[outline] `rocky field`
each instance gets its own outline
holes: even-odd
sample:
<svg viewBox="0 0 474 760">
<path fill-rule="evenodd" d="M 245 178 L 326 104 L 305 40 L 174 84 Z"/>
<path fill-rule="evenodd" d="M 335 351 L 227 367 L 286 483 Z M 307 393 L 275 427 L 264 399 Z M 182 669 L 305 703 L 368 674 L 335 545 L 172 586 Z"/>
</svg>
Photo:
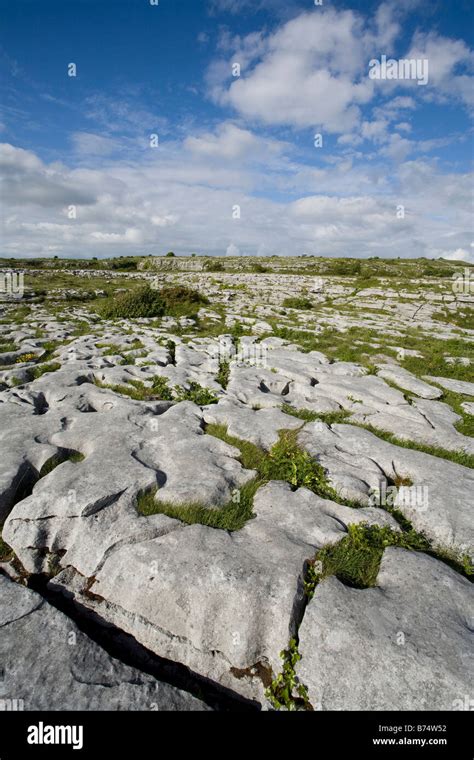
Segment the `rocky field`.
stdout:
<svg viewBox="0 0 474 760">
<path fill-rule="evenodd" d="M 454 262 L 296 259 L 169 259 L 109 262 L 2 262 L 4 290 L 0 308 L 0 617 L 0 702 L 26 709 L 201 710 L 461 710 L 472 692 L 474 427 L 474 269 Z"/>
</svg>

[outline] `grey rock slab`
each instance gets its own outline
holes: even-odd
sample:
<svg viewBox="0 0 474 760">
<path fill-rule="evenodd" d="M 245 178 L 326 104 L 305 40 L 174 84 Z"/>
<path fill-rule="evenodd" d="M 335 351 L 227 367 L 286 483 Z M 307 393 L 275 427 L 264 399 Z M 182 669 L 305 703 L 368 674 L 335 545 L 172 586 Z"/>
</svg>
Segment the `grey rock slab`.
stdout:
<svg viewBox="0 0 474 760">
<path fill-rule="evenodd" d="M 321 422 L 314 422 L 306 425 L 298 437 L 299 444 L 319 461 L 327 473 L 331 483 L 342 496 L 367 504 L 379 502 L 374 501 L 381 488 L 385 489 L 399 480 L 409 480 L 414 485 L 392 492 L 395 501 L 387 506 L 396 506 L 413 525 L 415 529 L 424 533 L 437 546 L 451 550 L 458 554 L 472 554 L 474 549 L 474 516 L 472 508 L 472 494 L 474 486 L 474 474 L 471 469 L 431 455 L 397 446 L 380 439 L 370 432 L 352 425 L 340 424 L 329 426 Z"/>
<path fill-rule="evenodd" d="M 378 376 L 395 383 L 404 390 L 414 393 L 420 397 L 428 399 L 436 399 L 442 396 L 442 392 L 440 389 L 430 385 L 420 380 L 414 375 L 403 368 L 395 365 L 385 366 L 387 365 L 379 365 L 378 372 Z"/>
<path fill-rule="evenodd" d="M 375 588 L 360 590 L 345 586 L 332 576 L 319 584 L 306 610 L 299 632 L 299 649 L 302 659 L 296 666 L 297 677 L 307 686 L 310 701 L 316 710 L 454 710 L 471 693 L 474 670 L 472 654 L 474 619 L 474 597 L 472 584 L 446 565 L 426 555 L 391 547 L 384 552 Z"/>
<path fill-rule="evenodd" d="M 197 711 L 210 709 L 207 705 L 190 694 L 125 664 L 114 658 L 77 628 L 74 622 L 49 604 L 37 593 L 0 576 L 0 660 L 5 677 L 0 686 L 0 700 L 22 700 L 24 710 L 72 711 L 83 710 L 164 710 Z"/>
<path fill-rule="evenodd" d="M 216 438 L 204 434 L 200 409 L 190 402 L 183 402 L 158 415 L 146 406 L 118 398 L 115 408 L 104 413 L 70 415 L 66 424 L 62 423 L 44 439 L 58 450 L 63 449 L 78 451 L 85 455 L 85 460 L 75 463 L 66 461 L 36 483 L 30 496 L 16 504 L 5 523 L 3 534 L 29 572 L 47 571 L 48 561 L 45 552 L 66 552 L 62 562 L 78 565 L 80 559 L 85 573 L 92 575 L 110 548 L 126 541 L 136 541 L 141 537 L 160 534 L 169 529 L 170 519 L 156 514 L 150 522 L 137 513 L 135 505 L 138 493 L 159 487 L 156 498 L 174 504 L 197 501 L 215 509 L 229 502 L 234 491 L 253 477 L 253 471 L 243 469 L 237 459 L 239 451 Z"/>
<path fill-rule="evenodd" d="M 285 397 L 289 391 L 291 382 L 287 377 L 280 373 L 273 373 L 269 370 L 264 368 L 233 366 L 227 389 L 227 395 L 254 408 L 262 408 L 279 407 L 286 401 Z"/>
<path fill-rule="evenodd" d="M 404 404 L 397 407 L 383 406 L 370 410 L 366 407 L 354 406 L 352 412 L 351 421 L 369 424 L 381 431 L 386 431 L 393 434 L 403 440 L 421 443 L 451 451 L 474 453 L 474 439 L 462 434 L 454 427 L 461 418 L 449 405 L 443 402 L 418 398 L 410 404 Z"/>
<path fill-rule="evenodd" d="M 449 378 L 429 376 L 425 376 L 426 379 L 439 385 L 449 391 L 465 395 L 474 396 L 474 382 L 468 382 Z"/>
<path fill-rule="evenodd" d="M 396 526 L 395 521 L 384 511 L 376 508 L 352 509 L 322 499 L 303 488 L 293 493 L 287 484 L 272 482 L 258 491 L 254 503 L 255 517 L 239 531 L 232 533 L 199 525 L 183 526 L 154 539 L 135 544 L 124 544 L 109 554 L 88 588 L 88 593 L 82 595 L 77 581 L 66 580 L 66 587 L 73 588 L 77 598 L 104 618 L 130 633 L 139 641 L 157 654 L 181 663 L 247 696 L 263 699 L 263 684 L 257 679 L 251 678 L 250 671 L 260 664 L 264 669 L 278 671 L 280 666 L 279 654 L 295 631 L 301 615 L 303 602 L 302 575 L 306 560 L 313 558 L 316 550 L 326 543 L 339 540 L 346 535 L 346 526 L 355 522 Z"/>
<path fill-rule="evenodd" d="M 282 430 L 293 430 L 301 427 L 304 423 L 300 420 L 284 413 L 280 409 L 270 408 L 254 410 L 242 404 L 236 403 L 224 398 L 216 405 L 210 405 L 203 410 L 205 423 L 222 424 L 227 426 L 229 435 L 251 442 L 267 450 L 277 442 L 279 437 L 278 433 Z"/>
</svg>

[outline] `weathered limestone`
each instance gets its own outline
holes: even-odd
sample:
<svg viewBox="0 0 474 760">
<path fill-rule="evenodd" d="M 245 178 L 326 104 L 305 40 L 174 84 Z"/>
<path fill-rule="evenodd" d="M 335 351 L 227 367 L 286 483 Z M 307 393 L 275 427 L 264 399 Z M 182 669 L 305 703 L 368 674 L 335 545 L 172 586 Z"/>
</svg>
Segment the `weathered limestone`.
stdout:
<svg viewBox="0 0 474 760">
<path fill-rule="evenodd" d="M 0 706 L 12 700 L 18 709 L 51 711 L 106 710 L 200 711 L 209 709 L 205 704 L 190 694 L 126 665 L 115 659 L 78 629 L 68 617 L 50 605 L 37 593 L 0 576 L 0 656 L 3 678 L 0 682 Z"/>
<path fill-rule="evenodd" d="M 375 588 L 360 590 L 345 586 L 333 576 L 319 584 L 307 608 L 299 632 L 299 648 L 302 658 L 296 667 L 298 678 L 307 685 L 310 703 L 318 710 L 452 710 L 470 694 L 474 672 L 472 653 L 474 618 L 474 595 L 472 585 L 446 565 L 428 556 L 398 548 L 390 547 L 384 552 Z"/>
<path fill-rule="evenodd" d="M 472 555 L 474 550 L 474 519 L 471 496 L 474 486 L 474 472 L 469 468 L 416 451 L 399 447 L 380 439 L 368 431 L 346 424 L 327 425 L 318 421 L 307 424 L 298 437 L 299 443 L 322 464 L 328 475 L 329 480 L 342 496 L 359 501 L 364 504 L 376 502 L 381 488 L 409 480 L 412 488 L 399 488 L 395 501 L 387 506 L 396 506 L 414 526 L 437 545 L 460 554 L 467 553 Z"/>
</svg>

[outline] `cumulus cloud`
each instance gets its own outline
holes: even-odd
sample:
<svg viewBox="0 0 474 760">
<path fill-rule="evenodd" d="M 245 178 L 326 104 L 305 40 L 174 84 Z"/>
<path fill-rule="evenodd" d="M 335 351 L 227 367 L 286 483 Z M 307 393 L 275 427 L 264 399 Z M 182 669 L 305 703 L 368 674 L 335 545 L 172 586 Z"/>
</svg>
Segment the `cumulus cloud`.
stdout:
<svg viewBox="0 0 474 760">
<path fill-rule="evenodd" d="M 190 136 L 184 140 L 184 147 L 196 155 L 204 158 L 231 159 L 252 159 L 258 156 L 260 161 L 283 152 L 284 144 L 278 141 L 259 137 L 252 132 L 229 122 L 225 122 L 219 125 L 214 133 L 204 133 L 198 136 Z"/>
<path fill-rule="evenodd" d="M 356 123 L 359 115 L 358 105 L 369 101 L 372 95 L 373 85 L 363 70 L 364 52 L 368 39 L 363 32 L 361 19 L 351 11 L 331 11 L 304 13 L 286 23 L 259 45 L 266 50 L 248 71 L 244 45 L 234 55 L 235 61 L 241 64 L 243 74 L 228 85 L 214 86 L 211 95 L 222 105 L 232 105 L 239 113 L 268 124 L 288 124 L 299 127 L 322 125 L 329 131 L 338 132 L 347 131 Z M 240 50 L 244 52 L 243 60 L 238 59 Z"/>
<path fill-rule="evenodd" d="M 271 182 L 287 192 L 298 190 L 295 200 L 287 202 L 261 197 L 261 188 L 268 186 L 266 163 L 259 168 L 243 162 L 239 151 L 218 153 L 215 166 L 209 167 L 203 145 L 219 145 L 219 139 L 233 134 L 225 123 L 212 132 L 196 136 L 198 147 L 180 145 L 158 160 L 147 159 L 133 165 L 117 161 L 95 168 L 76 168 L 44 164 L 34 153 L 7 145 L 0 146 L 0 154 L 7 168 L 6 181 L 16 178 L 15 194 L 3 194 L 2 247 L 3 255 L 25 255 L 108 256 L 116 254 L 157 254 L 169 249 L 179 253 L 285 255 L 306 253 L 320 255 L 440 256 L 457 251 L 471 251 L 470 189 L 472 178 L 467 175 L 442 175 L 429 161 L 404 161 L 396 175 L 395 193 L 382 166 L 366 163 L 355 166 L 349 161 L 337 162 L 327 169 L 313 169 L 297 162 L 285 164 L 280 145 Z M 73 189 L 76 194 L 76 219 L 68 218 L 68 207 Z M 405 219 L 397 218 L 397 207 L 405 205 Z M 233 218 L 234 205 L 240 205 L 240 219 Z M 45 193 L 31 193 L 32 186 Z"/>
<path fill-rule="evenodd" d="M 400 110 L 415 108 L 415 98 L 405 95 L 395 95 L 396 90 L 411 88 L 419 98 L 456 98 L 468 105 L 472 105 L 474 89 L 469 71 L 472 67 L 473 54 L 462 40 L 452 40 L 434 33 L 416 33 L 408 50 L 395 51 L 401 33 L 404 14 L 419 3 L 413 1 L 401 3 L 387 2 L 381 4 L 372 18 L 365 18 L 353 11 L 318 8 L 298 15 L 268 34 L 254 33 L 242 39 L 225 33 L 220 48 L 226 53 L 212 63 L 208 72 L 209 95 L 218 105 L 231 107 L 241 116 L 266 125 L 285 125 L 297 128 L 321 127 L 330 133 L 345 135 L 360 128 L 363 108 L 377 96 L 392 98 L 373 115 L 379 120 L 381 110 L 388 121 L 396 119 Z M 382 54 L 391 57 L 429 59 L 429 86 L 420 88 L 415 80 L 371 80 L 368 76 L 369 59 L 379 59 Z M 241 76 L 232 76 L 232 63 L 240 63 Z"/>
</svg>

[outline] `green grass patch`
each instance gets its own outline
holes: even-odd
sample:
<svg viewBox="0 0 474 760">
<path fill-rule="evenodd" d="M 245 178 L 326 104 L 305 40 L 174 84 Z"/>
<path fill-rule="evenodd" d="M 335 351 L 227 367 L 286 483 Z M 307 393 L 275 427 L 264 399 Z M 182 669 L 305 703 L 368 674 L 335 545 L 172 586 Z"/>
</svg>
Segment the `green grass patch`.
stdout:
<svg viewBox="0 0 474 760">
<path fill-rule="evenodd" d="M 38 379 L 43 375 L 47 373 L 51 373 L 56 371 L 61 368 L 61 364 L 58 362 L 48 362 L 50 363 L 40 364 L 32 368 L 28 368 L 28 374 L 31 382 Z"/>
<path fill-rule="evenodd" d="M 67 450 L 63 449 L 48 459 L 42 467 L 39 473 L 39 478 L 41 479 L 49 474 L 61 464 L 67 461 L 74 463 L 82 462 L 85 458 L 83 454 L 80 452 L 72 450 Z"/>
<path fill-rule="evenodd" d="M 167 378 L 162 376 L 156 376 L 151 379 L 151 386 L 146 385 L 141 381 L 132 379 L 126 384 L 105 384 L 96 378 L 95 383 L 99 388 L 107 389 L 119 394 L 127 396 L 132 399 L 137 401 L 160 400 L 172 401 L 173 397 L 172 392 L 169 386 L 169 382 Z"/>
<path fill-rule="evenodd" d="M 6 343 L 0 343 L 0 354 L 5 353 L 12 353 L 17 351 L 18 350 L 17 345 L 13 342 L 8 342 Z"/>
<path fill-rule="evenodd" d="M 283 304 L 282 304 L 284 308 L 288 308 L 304 310 L 308 310 L 313 308 L 313 302 L 306 298 L 302 297 L 289 297 L 284 299 Z"/>
<path fill-rule="evenodd" d="M 265 480 L 283 480 L 290 484 L 293 489 L 304 487 L 323 498 L 339 500 L 336 491 L 329 485 L 322 466 L 308 453 L 299 448 L 297 441 L 298 431 L 282 431 L 278 442 L 273 446 L 262 462 L 259 472 Z"/>
<path fill-rule="evenodd" d="M 155 514 L 164 514 L 172 518 L 180 520 L 187 524 L 200 524 L 210 527 L 230 531 L 240 530 L 253 515 L 253 499 L 260 484 L 258 479 L 253 479 L 238 491 L 236 490 L 231 499 L 226 505 L 213 509 L 198 503 L 190 503 L 178 505 L 157 501 L 155 497 L 160 492 L 155 490 L 139 494 L 137 501 L 137 510 L 141 515 L 148 516 Z"/>
<path fill-rule="evenodd" d="M 445 459 L 469 468 L 474 468 L 474 455 L 461 451 L 450 451 L 442 448 L 419 443 L 411 440 L 404 440 L 386 431 L 381 430 L 369 424 L 355 422 L 349 423 L 369 431 L 379 438 L 400 447 L 425 453 L 438 458 Z"/>
<path fill-rule="evenodd" d="M 406 532 L 397 532 L 388 527 L 382 527 L 364 524 L 348 525 L 348 535 L 336 543 L 325 546 L 317 554 L 314 561 L 309 567 L 306 582 L 306 592 L 310 598 L 313 594 L 316 586 L 320 581 L 329 576 L 334 575 L 342 582 L 352 587 L 359 588 L 367 588 L 375 586 L 383 553 L 388 546 L 395 546 L 418 551 L 425 552 L 430 549 L 430 543 L 424 536 L 411 529 Z"/>
<path fill-rule="evenodd" d="M 306 422 L 310 422 L 319 420 L 328 424 L 343 423 L 347 422 L 347 418 L 350 417 L 350 412 L 345 410 L 341 410 L 330 412 L 316 412 L 306 409 L 296 409 L 289 405 L 285 404 L 280 408 L 283 412 L 294 417 L 302 420 Z"/>
<path fill-rule="evenodd" d="M 206 426 L 206 433 L 214 436 L 239 449 L 240 453 L 240 461 L 245 468 L 257 470 L 259 478 L 262 484 L 271 480 L 281 480 L 286 482 L 295 490 L 300 487 L 305 487 L 323 498 L 331 499 L 343 503 L 348 503 L 339 498 L 336 492 L 328 483 L 322 466 L 307 453 L 299 448 L 297 444 L 297 437 L 298 431 L 281 431 L 278 442 L 267 452 L 250 442 L 239 439 L 229 435 L 225 426 L 215 424 Z"/>
</svg>

